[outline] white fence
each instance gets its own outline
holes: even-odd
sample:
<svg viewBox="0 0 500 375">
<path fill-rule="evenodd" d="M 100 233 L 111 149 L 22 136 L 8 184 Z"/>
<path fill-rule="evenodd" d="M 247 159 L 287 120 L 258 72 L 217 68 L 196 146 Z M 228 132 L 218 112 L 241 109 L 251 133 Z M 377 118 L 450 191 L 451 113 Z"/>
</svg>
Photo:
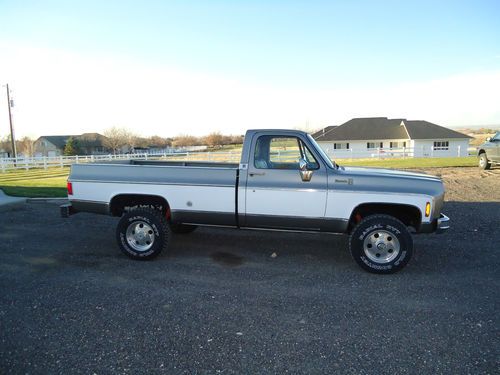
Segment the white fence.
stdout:
<svg viewBox="0 0 500 375">
<path fill-rule="evenodd" d="M 39 157 L 0 158 L 0 172 L 5 172 L 9 170 L 22 169 L 28 170 L 34 168 L 66 167 L 73 164 L 104 161 L 121 160 L 130 160 L 137 159 L 146 160 L 150 159 L 159 160 L 198 161 L 240 163 L 241 150 L 234 151 L 218 152 L 187 152 L 165 153 L 147 153 L 107 155 L 73 156 Z M 370 159 L 374 158 L 378 159 L 391 158 L 408 158 L 417 156 L 419 151 L 411 148 L 391 149 L 378 148 L 366 150 L 338 149 L 328 153 L 329 157 L 334 160 L 339 159 L 348 159 L 361 158 Z M 296 158 L 297 150 L 292 149 L 273 152 L 273 157 L 280 161 L 289 161 Z M 423 157 L 443 157 L 442 153 L 446 151 L 446 156 L 450 157 L 448 148 L 431 147 L 429 156 L 418 156 Z M 469 154 L 474 154 L 475 148 L 469 149 Z M 453 156 L 460 156 L 460 148 L 458 148 L 457 155 Z"/>
<path fill-rule="evenodd" d="M 331 159 L 354 159 L 356 158 L 363 159 L 379 158 L 377 159 L 392 158 L 411 158 L 416 157 L 420 158 L 447 157 L 463 157 L 463 150 L 460 145 L 454 148 L 444 147 L 433 147 L 399 148 L 378 148 L 362 150 L 354 149 L 342 149 L 328 150 L 326 152 Z M 467 155 L 476 155 L 476 148 L 470 146 L 467 150 Z"/>
<path fill-rule="evenodd" d="M 145 153 L 98 155 L 72 156 L 40 157 L 0 158 L 0 172 L 5 172 L 9 170 L 22 169 L 28 170 L 34 168 L 41 168 L 46 169 L 52 167 L 58 167 L 63 168 L 74 164 L 103 161 L 124 160 L 133 160 L 135 159 L 146 160 L 150 159 L 157 160 L 200 161 L 239 163 L 241 152 L 230 151 L 228 152 L 190 152 L 168 153 Z"/>
</svg>

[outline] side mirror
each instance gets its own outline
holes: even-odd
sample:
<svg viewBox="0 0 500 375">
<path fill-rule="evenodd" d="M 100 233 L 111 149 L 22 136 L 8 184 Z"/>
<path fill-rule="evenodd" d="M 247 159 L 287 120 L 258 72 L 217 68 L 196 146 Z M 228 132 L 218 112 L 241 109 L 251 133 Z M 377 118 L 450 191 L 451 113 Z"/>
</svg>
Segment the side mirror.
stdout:
<svg viewBox="0 0 500 375">
<path fill-rule="evenodd" d="M 491 141 L 491 137 L 487 137 L 486 140 L 486 142 L 490 142 Z"/>
<path fill-rule="evenodd" d="M 302 157 L 299 161 L 299 166 L 300 174 L 302 181 L 307 182 L 308 182 L 311 180 L 313 173 L 313 171 L 309 170 L 307 170 L 307 165 L 308 165 L 305 159 L 303 158 Z"/>
</svg>

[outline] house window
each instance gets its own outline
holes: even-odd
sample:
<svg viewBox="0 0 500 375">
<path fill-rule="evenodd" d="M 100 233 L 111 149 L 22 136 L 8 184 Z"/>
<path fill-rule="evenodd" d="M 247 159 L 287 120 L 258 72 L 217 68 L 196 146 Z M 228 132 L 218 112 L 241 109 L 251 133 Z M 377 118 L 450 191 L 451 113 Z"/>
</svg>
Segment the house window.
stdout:
<svg viewBox="0 0 500 375">
<path fill-rule="evenodd" d="M 338 150 L 343 149 L 349 149 L 349 143 L 334 143 L 334 149 Z"/>
<path fill-rule="evenodd" d="M 370 149 L 383 148 L 383 142 L 367 142 L 367 149 Z"/>
<path fill-rule="evenodd" d="M 437 150 L 449 150 L 449 141 L 434 141 L 434 149 Z"/>
<path fill-rule="evenodd" d="M 390 142 L 390 146 L 391 150 L 393 148 L 402 148 L 406 147 L 406 142 L 404 141 L 402 142 Z"/>
</svg>

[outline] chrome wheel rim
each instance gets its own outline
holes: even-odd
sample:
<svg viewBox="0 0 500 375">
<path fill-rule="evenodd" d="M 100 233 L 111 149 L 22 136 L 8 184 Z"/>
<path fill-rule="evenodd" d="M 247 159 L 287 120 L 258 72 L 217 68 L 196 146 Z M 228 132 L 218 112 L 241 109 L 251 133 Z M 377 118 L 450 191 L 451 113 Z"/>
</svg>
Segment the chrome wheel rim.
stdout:
<svg viewBox="0 0 500 375">
<path fill-rule="evenodd" d="M 138 221 L 130 224 L 126 231 L 126 239 L 130 247 L 137 251 L 142 252 L 149 250 L 153 245 L 155 238 L 153 228 L 149 224 L 144 221 Z"/>
<path fill-rule="evenodd" d="M 381 264 L 389 263 L 397 257 L 400 251 L 400 243 L 396 236 L 391 232 L 383 230 L 378 230 L 370 233 L 364 240 L 363 248 L 366 256 L 372 261 Z"/>
<path fill-rule="evenodd" d="M 486 163 L 485 159 L 482 155 L 479 160 L 480 166 L 483 167 L 484 167 L 484 166 Z"/>
</svg>

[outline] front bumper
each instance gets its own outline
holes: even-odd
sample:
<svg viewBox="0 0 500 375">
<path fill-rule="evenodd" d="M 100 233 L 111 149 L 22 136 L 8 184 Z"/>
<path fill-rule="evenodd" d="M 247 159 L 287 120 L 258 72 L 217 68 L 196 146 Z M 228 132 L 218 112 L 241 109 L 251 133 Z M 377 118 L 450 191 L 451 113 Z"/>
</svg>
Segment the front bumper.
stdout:
<svg viewBox="0 0 500 375">
<path fill-rule="evenodd" d="M 444 232 L 450 228 L 450 218 L 445 215 L 441 213 L 439 218 L 437 220 L 437 224 L 436 233 L 438 233 L 439 234 Z"/>
<path fill-rule="evenodd" d="M 439 234 L 443 233 L 450 228 L 450 218 L 445 215 L 441 213 L 439 217 L 431 222 L 432 223 L 425 223 L 421 225 L 420 230 L 418 230 L 418 233 L 435 233 Z"/>
</svg>

